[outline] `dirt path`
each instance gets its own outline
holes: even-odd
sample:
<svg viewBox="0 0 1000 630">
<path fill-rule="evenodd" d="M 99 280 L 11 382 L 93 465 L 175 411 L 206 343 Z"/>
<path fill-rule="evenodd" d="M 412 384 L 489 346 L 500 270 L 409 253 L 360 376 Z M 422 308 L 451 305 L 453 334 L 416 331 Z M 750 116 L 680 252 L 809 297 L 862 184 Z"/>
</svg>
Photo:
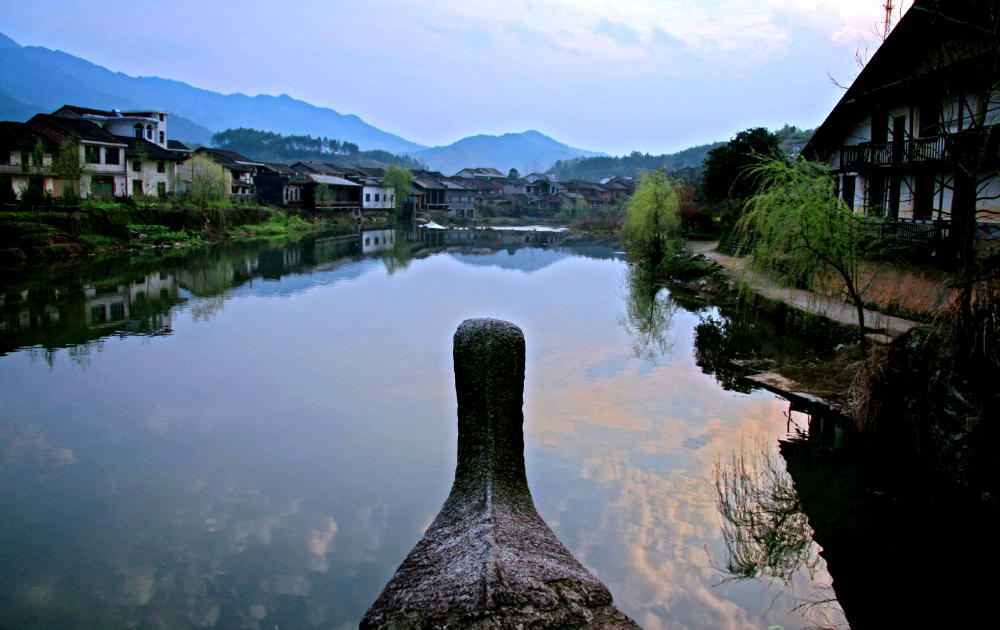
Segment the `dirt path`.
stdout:
<svg viewBox="0 0 1000 630">
<path fill-rule="evenodd" d="M 853 305 L 805 290 L 783 287 L 770 278 L 755 274 L 754 276 L 745 278 L 756 292 L 765 297 L 779 301 L 804 311 L 820 315 L 846 325 L 856 325 L 857 313 Z M 884 314 L 866 308 L 864 313 L 866 327 L 878 331 L 867 336 L 874 342 L 887 343 L 896 337 L 919 325 L 917 322 Z M 687 241 L 684 246 L 693 253 L 703 254 L 719 264 L 732 276 L 739 275 L 745 265 L 745 259 L 736 258 L 717 251 L 718 241 Z"/>
</svg>

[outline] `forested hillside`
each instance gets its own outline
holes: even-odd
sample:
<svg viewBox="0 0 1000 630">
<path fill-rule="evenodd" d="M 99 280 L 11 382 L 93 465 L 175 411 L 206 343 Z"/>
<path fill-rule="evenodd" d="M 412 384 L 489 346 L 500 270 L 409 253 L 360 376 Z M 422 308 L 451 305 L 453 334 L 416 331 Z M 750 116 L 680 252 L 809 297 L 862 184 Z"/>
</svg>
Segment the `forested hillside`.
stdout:
<svg viewBox="0 0 1000 630">
<path fill-rule="evenodd" d="M 699 169 L 710 151 L 727 143 L 716 142 L 692 147 L 670 154 L 653 155 L 636 151 L 626 156 L 614 157 L 589 157 L 558 161 L 547 171 L 564 180 L 578 179 L 597 181 L 616 176 L 638 177 L 644 171 L 662 169 L 669 173 L 687 169 Z M 797 155 L 808 141 L 814 130 L 803 130 L 787 124 L 773 133 L 778 137 L 780 148 L 788 155 Z"/>
<path fill-rule="evenodd" d="M 671 172 L 686 168 L 700 166 L 708 152 L 725 143 L 719 142 L 689 148 L 672 154 L 651 155 L 635 151 L 628 155 L 617 157 L 598 157 L 580 158 L 556 162 L 548 171 L 563 180 L 580 179 L 591 181 L 599 181 L 603 179 L 618 176 L 638 177 L 643 171 L 661 169 Z"/>
<path fill-rule="evenodd" d="M 213 146 L 224 149 L 235 151 L 247 157 L 263 162 L 277 162 L 290 164 L 299 161 L 312 161 L 366 166 L 385 165 L 392 163 L 408 168 L 421 169 L 425 167 L 422 162 L 406 155 L 399 155 L 383 150 L 361 151 L 357 144 L 324 137 L 313 137 L 309 135 L 293 135 L 285 136 L 277 133 L 245 128 L 236 128 L 217 133 L 212 136 Z"/>
</svg>

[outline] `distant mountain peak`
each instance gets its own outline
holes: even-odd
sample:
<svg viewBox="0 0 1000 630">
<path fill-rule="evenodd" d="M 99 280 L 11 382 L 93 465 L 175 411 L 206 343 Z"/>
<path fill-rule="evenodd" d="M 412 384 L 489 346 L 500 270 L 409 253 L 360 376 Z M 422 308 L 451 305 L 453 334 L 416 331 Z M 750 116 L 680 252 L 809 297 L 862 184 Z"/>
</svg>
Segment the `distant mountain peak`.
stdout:
<svg viewBox="0 0 1000 630">
<path fill-rule="evenodd" d="M 505 173 L 512 167 L 523 173 L 544 171 L 557 161 L 583 157 L 599 156 L 604 154 L 576 148 L 562 143 L 536 130 L 529 130 L 521 132 L 510 132 L 497 135 L 480 134 L 463 138 L 447 146 L 440 146 L 409 153 L 427 164 L 430 169 L 451 174 L 468 167 L 491 167 Z"/>
<path fill-rule="evenodd" d="M 399 153 L 420 150 L 423 146 L 372 126 L 356 115 L 342 114 L 330 108 L 317 106 L 290 96 L 226 94 L 195 87 L 180 81 L 156 77 L 135 77 L 103 67 L 73 55 L 39 46 L 20 46 L 8 37 L 0 34 L 0 87 L 7 97 L 0 108 L 8 116 L 24 116 L 17 103 L 35 104 L 41 112 L 51 111 L 65 103 L 105 108 L 154 108 L 172 113 L 171 136 L 179 140 L 200 144 L 209 144 L 212 133 L 231 128 L 252 128 L 288 135 L 307 135 L 332 138 L 357 144 L 362 150 L 378 149 Z M 188 123 L 175 124 L 183 119 Z"/>
<path fill-rule="evenodd" d="M 0 33 L 0 49 L 20 48 L 21 46 L 14 40 L 2 33 Z"/>
</svg>

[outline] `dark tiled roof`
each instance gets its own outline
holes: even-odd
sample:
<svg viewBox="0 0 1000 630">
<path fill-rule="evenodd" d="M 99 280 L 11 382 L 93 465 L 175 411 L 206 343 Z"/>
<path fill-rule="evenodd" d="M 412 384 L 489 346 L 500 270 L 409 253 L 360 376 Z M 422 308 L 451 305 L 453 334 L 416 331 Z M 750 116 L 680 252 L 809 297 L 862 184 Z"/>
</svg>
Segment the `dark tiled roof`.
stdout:
<svg viewBox="0 0 1000 630">
<path fill-rule="evenodd" d="M 127 145 L 125 154 L 129 157 L 143 157 L 150 160 L 177 161 L 182 161 L 187 158 L 185 155 L 165 149 L 147 140 L 133 137 L 121 136 L 113 136 Z"/>
<path fill-rule="evenodd" d="M 133 110 L 129 111 L 113 110 L 106 110 L 70 105 L 63 105 L 55 112 L 68 112 L 80 117 L 89 116 L 93 116 L 110 118 L 123 117 L 136 117 L 157 119 L 159 113 L 167 113 L 153 110 Z"/>
<path fill-rule="evenodd" d="M 40 139 L 46 152 L 55 152 L 58 148 L 58 143 L 48 137 L 38 133 L 30 127 L 27 123 L 6 121 L 0 121 L 0 147 L 7 149 L 33 150 Z"/>
<path fill-rule="evenodd" d="M 291 176 L 296 175 L 299 173 L 290 166 L 282 163 L 264 163 L 265 167 L 271 171 L 282 175 Z"/>
<path fill-rule="evenodd" d="M 308 161 L 293 163 L 292 168 L 300 172 L 304 172 L 343 177 L 349 170 L 332 164 Z"/>
<path fill-rule="evenodd" d="M 990 12 L 996 13 L 996 2 L 944 0 L 916 0 L 872 56 L 822 124 L 818 127 L 802 151 L 805 158 L 826 160 L 842 141 L 846 131 L 853 127 L 857 119 L 868 113 L 874 105 L 886 99 L 884 94 L 899 90 L 929 93 L 943 92 L 949 81 L 956 76 L 959 82 L 968 70 L 960 67 L 977 63 L 976 57 L 996 48 L 989 30 Z"/>
<path fill-rule="evenodd" d="M 88 120 L 62 117 L 48 114 L 37 114 L 26 123 L 35 129 L 52 129 L 61 134 L 68 135 L 83 141 L 121 144 L 125 144 L 121 138 L 113 135 L 101 127 Z"/>
<path fill-rule="evenodd" d="M 57 112 L 64 111 L 68 111 L 79 116 L 88 115 L 104 116 L 111 117 L 115 116 L 114 112 L 109 110 L 103 110 L 71 105 L 63 105 L 55 111 Z"/>
<path fill-rule="evenodd" d="M 482 175 L 492 177 L 504 177 L 504 174 L 497 170 L 493 168 L 489 167 L 476 167 L 474 168 L 468 168 L 462 169 L 458 172 L 466 171 L 478 175 Z"/>
<path fill-rule="evenodd" d="M 203 147 L 194 151 L 197 153 L 202 153 L 206 155 L 222 165 L 228 167 L 241 167 L 261 164 L 234 151 L 214 148 Z"/>
<path fill-rule="evenodd" d="M 191 151 L 191 149 L 178 140 L 167 140 L 167 148 L 174 151 Z"/>
</svg>

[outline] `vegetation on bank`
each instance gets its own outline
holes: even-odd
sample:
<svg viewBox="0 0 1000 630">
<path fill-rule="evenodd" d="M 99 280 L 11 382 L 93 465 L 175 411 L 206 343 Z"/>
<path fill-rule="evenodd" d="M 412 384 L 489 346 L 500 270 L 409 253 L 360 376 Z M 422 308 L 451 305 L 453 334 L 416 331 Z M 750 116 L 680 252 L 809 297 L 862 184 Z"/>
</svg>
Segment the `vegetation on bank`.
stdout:
<svg viewBox="0 0 1000 630">
<path fill-rule="evenodd" d="M 19 210 L 0 211 L 0 265 L 8 267 L 22 265 L 29 261 L 67 259 L 102 252 L 138 247 L 181 247 L 233 238 L 280 236 L 324 229 L 345 222 L 346 218 L 312 221 L 276 208 L 251 204 L 234 204 L 218 199 L 192 197 L 192 199 L 148 200 L 121 202 L 81 200 L 74 203 L 56 199 L 48 199 L 47 204 Z"/>
<path fill-rule="evenodd" d="M 1000 286 L 995 258 L 979 260 L 977 269 L 990 268 L 971 287 L 959 286 L 958 296 L 930 321 L 886 346 L 869 346 L 864 308 L 873 308 L 862 285 L 863 265 L 878 263 L 904 267 L 929 264 L 958 273 L 969 263 L 953 253 L 972 249 L 967 242 L 944 248 L 933 259 L 911 245 L 894 240 L 889 220 L 857 216 L 837 195 L 828 168 L 791 155 L 778 136 L 764 129 L 749 129 L 707 154 L 700 177 L 679 179 L 662 170 L 646 172 L 633 197 L 622 206 L 620 233 L 631 263 L 629 319 L 642 348 L 662 342 L 662 326 L 642 320 L 639 313 L 670 313 L 662 288 L 670 283 L 672 300 L 698 302 L 698 295 L 712 294 L 706 304 L 722 305 L 724 319 L 708 315 L 698 329 L 699 364 L 735 389 L 755 387 L 743 377 L 758 372 L 778 372 L 797 383 L 796 387 L 833 401 L 852 419 L 865 452 L 888 465 L 922 470 L 948 484 L 963 486 L 994 506 L 1000 506 L 1000 483 L 993 472 L 1000 466 L 1000 427 L 993 417 L 1000 406 L 1000 392 L 994 385 L 1000 378 Z M 722 240 L 731 254 L 748 257 L 742 268 L 799 288 L 810 288 L 817 278 L 836 277 L 857 314 L 857 325 L 832 348 L 817 352 L 808 345 L 789 352 L 772 345 L 760 346 L 759 310 L 775 306 L 746 289 L 747 276 L 730 282 L 711 261 L 682 252 L 682 239 L 702 231 Z M 572 219 L 579 226 L 585 221 L 577 212 Z"/>
</svg>

